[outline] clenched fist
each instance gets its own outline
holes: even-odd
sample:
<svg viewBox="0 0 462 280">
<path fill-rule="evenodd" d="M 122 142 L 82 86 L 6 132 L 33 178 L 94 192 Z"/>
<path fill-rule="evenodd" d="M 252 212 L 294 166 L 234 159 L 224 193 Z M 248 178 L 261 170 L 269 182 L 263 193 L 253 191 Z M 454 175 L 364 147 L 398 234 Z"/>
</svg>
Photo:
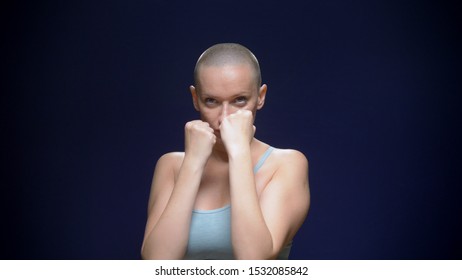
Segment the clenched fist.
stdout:
<svg viewBox="0 0 462 280">
<path fill-rule="evenodd" d="M 205 164 L 210 156 L 213 147 L 216 142 L 216 137 L 213 130 L 208 123 L 200 120 L 194 120 L 186 123 L 185 128 L 185 156 L 190 157 L 195 160 L 197 160 L 199 164 Z"/>
<path fill-rule="evenodd" d="M 231 114 L 224 118 L 220 125 L 220 132 L 221 138 L 227 150 L 228 154 L 232 154 L 239 151 L 245 145 L 249 145 L 254 136 L 255 130 L 255 126 L 253 126 L 253 116 L 251 111 L 247 110 L 239 110 L 232 114 Z"/>
</svg>

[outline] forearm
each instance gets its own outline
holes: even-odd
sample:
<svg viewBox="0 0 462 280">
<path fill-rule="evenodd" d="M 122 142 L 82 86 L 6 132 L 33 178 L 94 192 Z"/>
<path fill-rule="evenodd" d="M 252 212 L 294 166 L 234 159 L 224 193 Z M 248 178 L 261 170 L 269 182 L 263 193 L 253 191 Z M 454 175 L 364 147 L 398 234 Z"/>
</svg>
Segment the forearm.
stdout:
<svg viewBox="0 0 462 280">
<path fill-rule="evenodd" d="M 142 257 L 145 259 L 179 259 L 183 258 L 187 248 L 192 211 L 203 171 L 203 166 L 192 161 L 185 157 L 185 159 L 179 171 L 178 177 L 169 200 L 164 210 L 153 228 L 146 239 L 142 251 Z"/>
<path fill-rule="evenodd" d="M 266 259 L 272 257 L 273 245 L 271 234 L 264 220 L 256 190 L 251 158 L 250 153 L 250 147 L 246 147 L 229 156 L 230 183 L 231 193 L 232 213 L 231 217 L 232 237 L 232 241 L 235 257 L 239 259 Z"/>
</svg>

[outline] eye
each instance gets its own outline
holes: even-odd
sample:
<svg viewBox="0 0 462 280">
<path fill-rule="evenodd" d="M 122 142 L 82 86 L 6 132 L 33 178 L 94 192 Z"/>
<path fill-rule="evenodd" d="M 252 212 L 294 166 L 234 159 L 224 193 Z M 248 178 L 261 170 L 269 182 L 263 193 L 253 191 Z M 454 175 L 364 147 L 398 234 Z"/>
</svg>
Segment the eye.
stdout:
<svg viewBox="0 0 462 280">
<path fill-rule="evenodd" d="M 214 99 L 212 98 L 205 98 L 204 101 L 205 104 L 208 105 L 214 105 L 218 102 Z"/>
<path fill-rule="evenodd" d="M 241 97 L 237 97 L 235 100 L 235 103 L 239 105 L 245 105 L 247 101 L 247 98 L 244 96 L 239 96 Z"/>
</svg>

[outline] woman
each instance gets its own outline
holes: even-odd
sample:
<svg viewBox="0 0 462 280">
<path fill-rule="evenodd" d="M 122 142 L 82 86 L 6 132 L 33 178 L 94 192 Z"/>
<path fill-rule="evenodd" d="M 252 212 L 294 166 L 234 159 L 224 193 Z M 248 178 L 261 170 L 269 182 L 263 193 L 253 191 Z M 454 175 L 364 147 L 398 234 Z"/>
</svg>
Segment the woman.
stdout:
<svg viewBox="0 0 462 280">
<path fill-rule="evenodd" d="M 275 149 L 256 139 L 254 123 L 256 112 L 264 106 L 267 89 L 265 84 L 261 85 L 261 77 L 258 61 L 248 49 L 238 44 L 217 44 L 206 50 L 198 60 L 194 71 L 195 85 L 190 87 L 194 107 L 200 114 L 201 119 L 188 122 L 185 126 L 185 151 L 165 154 L 158 161 L 154 172 L 148 209 L 148 218 L 141 252 L 144 259 L 287 259 L 293 238 L 307 215 L 310 199 L 308 181 L 308 162 L 303 154 L 294 150 Z"/>
</svg>

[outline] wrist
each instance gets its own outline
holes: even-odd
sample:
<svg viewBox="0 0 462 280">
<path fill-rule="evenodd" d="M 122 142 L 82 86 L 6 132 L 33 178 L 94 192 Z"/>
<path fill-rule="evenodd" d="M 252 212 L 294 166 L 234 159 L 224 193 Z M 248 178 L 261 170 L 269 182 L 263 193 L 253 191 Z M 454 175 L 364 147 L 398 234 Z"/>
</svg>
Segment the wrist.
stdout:
<svg viewBox="0 0 462 280">
<path fill-rule="evenodd" d="M 230 160 L 239 159 L 243 158 L 250 157 L 250 145 L 246 144 L 248 145 L 236 145 L 228 150 L 228 156 Z"/>
<path fill-rule="evenodd" d="M 196 170 L 203 170 L 208 160 L 208 158 L 201 157 L 195 156 L 186 152 L 183 160 L 183 166 L 184 166 L 190 169 Z"/>
</svg>

